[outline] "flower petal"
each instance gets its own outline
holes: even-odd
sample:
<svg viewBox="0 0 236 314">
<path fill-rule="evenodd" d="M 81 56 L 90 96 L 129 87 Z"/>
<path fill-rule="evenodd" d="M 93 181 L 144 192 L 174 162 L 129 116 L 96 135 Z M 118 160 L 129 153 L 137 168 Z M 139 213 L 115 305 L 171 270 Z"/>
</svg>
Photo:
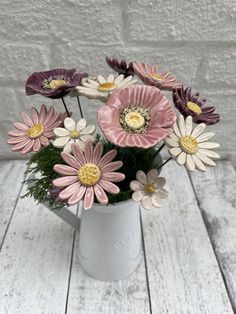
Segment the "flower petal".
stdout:
<svg viewBox="0 0 236 314">
<path fill-rule="evenodd" d="M 81 186 L 79 182 L 77 182 L 73 184 L 68 186 L 68 187 L 64 189 L 60 192 L 59 197 L 61 200 L 65 200 L 69 198 L 70 198 L 71 195 L 75 193 L 75 192 L 79 190 L 80 186 Z"/>
<path fill-rule="evenodd" d="M 206 168 L 202 161 L 195 155 L 192 155 L 193 160 L 197 169 L 201 171 L 206 171 Z"/>
<path fill-rule="evenodd" d="M 75 157 L 70 154 L 66 152 L 62 152 L 61 155 L 62 158 L 67 164 L 76 169 L 79 169 L 82 164 L 82 163 L 78 161 Z"/>
<path fill-rule="evenodd" d="M 108 75 L 107 80 L 107 82 L 113 82 L 114 80 L 114 76 L 115 75 L 112 74 Z"/>
<path fill-rule="evenodd" d="M 60 137 L 54 140 L 52 144 L 53 144 L 54 147 L 60 148 L 64 147 L 69 140 L 70 139 L 69 136 L 64 136 L 66 137 Z"/>
<path fill-rule="evenodd" d="M 71 153 L 72 151 L 71 147 L 72 145 L 72 141 L 71 140 L 67 142 L 63 149 L 64 152 Z"/>
<path fill-rule="evenodd" d="M 82 152 L 78 146 L 77 144 L 72 144 L 72 148 L 71 146 L 73 154 L 77 160 L 80 164 L 81 165 L 85 164 L 86 162 L 85 158 Z"/>
<path fill-rule="evenodd" d="M 46 136 L 42 136 L 40 137 L 40 141 L 43 147 L 44 145 L 45 147 L 49 145 L 50 143 L 48 139 L 49 138 L 44 137 Z"/>
<path fill-rule="evenodd" d="M 158 177 L 155 182 L 155 186 L 158 188 L 162 188 L 166 183 L 166 179 L 163 177 Z"/>
<path fill-rule="evenodd" d="M 60 164 L 56 164 L 55 166 L 54 164 L 53 170 L 58 173 L 64 175 L 77 175 L 78 171 L 78 170 L 70 166 Z"/>
<path fill-rule="evenodd" d="M 136 179 L 143 184 L 146 184 L 147 183 L 147 179 L 146 175 L 142 170 L 138 170 L 136 174 Z"/>
<path fill-rule="evenodd" d="M 31 141 L 27 143 L 21 151 L 22 154 L 26 154 L 32 151 L 34 142 L 34 140 L 29 140 Z"/>
<path fill-rule="evenodd" d="M 169 137 L 166 137 L 164 141 L 165 141 L 166 144 L 170 147 L 179 147 L 179 142 L 175 141 Z"/>
<path fill-rule="evenodd" d="M 182 166 L 183 165 L 185 164 L 186 158 L 186 153 L 182 151 L 177 157 L 176 160 L 177 163 Z"/>
<path fill-rule="evenodd" d="M 80 135 L 89 134 L 93 134 L 95 130 L 96 129 L 94 125 L 89 125 L 83 129 L 80 133 L 82 134 Z"/>
<path fill-rule="evenodd" d="M 132 198 L 133 200 L 138 202 L 142 200 L 141 199 L 145 196 L 145 192 L 142 190 L 138 190 L 136 191 L 132 194 Z"/>
<path fill-rule="evenodd" d="M 185 121 L 183 116 L 181 115 L 179 115 L 178 118 L 178 126 L 182 137 L 183 136 L 187 133 L 186 132 Z"/>
<path fill-rule="evenodd" d="M 151 197 L 152 205 L 157 208 L 158 208 L 162 207 L 162 203 L 163 203 L 162 199 L 157 195 L 159 194 L 153 194 Z"/>
<path fill-rule="evenodd" d="M 44 105 L 42 105 L 40 109 L 39 118 L 39 123 L 40 123 L 44 122 L 47 112 L 46 106 Z"/>
<path fill-rule="evenodd" d="M 187 116 L 187 119 L 186 117 L 185 121 L 186 135 L 190 135 L 192 131 L 192 129 L 193 121 L 192 116 Z"/>
<path fill-rule="evenodd" d="M 39 138 L 36 138 L 34 141 L 33 150 L 34 152 L 38 152 L 39 151 L 41 147 L 41 143 Z"/>
<path fill-rule="evenodd" d="M 21 131 L 27 131 L 29 128 L 27 125 L 21 122 L 14 122 L 12 123 L 15 128 Z"/>
<path fill-rule="evenodd" d="M 65 187 L 70 185 L 78 181 L 78 176 L 63 176 L 65 177 L 61 177 L 53 180 L 53 185 L 56 187 Z"/>
<path fill-rule="evenodd" d="M 210 132 L 206 133 L 204 133 L 197 137 L 196 139 L 198 143 L 204 142 L 208 140 L 214 136 L 214 133 Z"/>
<path fill-rule="evenodd" d="M 214 166 L 216 165 L 215 162 L 205 155 L 199 152 L 197 152 L 196 155 L 200 160 L 201 158 L 201 161 L 205 164 L 209 166 Z"/>
<path fill-rule="evenodd" d="M 28 114 L 24 112 L 22 112 L 21 114 L 23 121 L 24 119 L 25 124 L 26 124 L 30 127 L 34 125 L 33 121 L 32 120 Z"/>
<path fill-rule="evenodd" d="M 84 151 L 85 155 L 86 163 L 87 161 L 89 163 L 93 161 L 93 145 L 91 141 L 87 141 L 89 142 L 86 142 Z"/>
<path fill-rule="evenodd" d="M 105 180 L 115 182 L 119 182 L 125 179 L 125 175 L 123 173 L 115 172 L 106 172 L 108 173 L 104 173 L 102 176 L 102 179 Z"/>
<path fill-rule="evenodd" d="M 34 124 L 38 124 L 39 122 L 39 114 L 37 110 L 33 107 L 31 109 L 31 116 L 34 123 Z"/>
<path fill-rule="evenodd" d="M 77 122 L 76 126 L 76 130 L 80 132 L 81 131 L 86 127 L 87 121 L 85 119 L 81 119 Z"/>
<path fill-rule="evenodd" d="M 133 191 L 144 190 L 144 185 L 138 181 L 136 180 L 134 180 L 130 182 L 130 189 Z"/>
<path fill-rule="evenodd" d="M 211 150 L 205 149 L 199 149 L 198 152 L 203 154 L 207 156 L 208 157 L 215 159 L 219 159 L 220 157 L 221 156 L 217 153 Z"/>
<path fill-rule="evenodd" d="M 153 183 L 157 180 L 158 176 L 158 172 L 157 169 L 151 169 L 147 174 L 147 181 L 151 183 Z"/>
<path fill-rule="evenodd" d="M 152 205 L 152 201 L 150 196 L 145 195 L 142 199 L 141 202 L 142 206 L 146 209 L 150 209 Z"/>
<path fill-rule="evenodd" d="M 84 209 L 87 210 L 91 208 L 93 204 L 94 200 L 94 192 L 93 187 L 87 187 L 84 199 Z"/>
<path fill-rule="evenodd" d="M 105 192 L 101 186 L 98 185 L 100 184 L 96 184 L 94 187 L 94 189 L 95 195 L 97 199 L 99 202 L 99 203 L 103 204 L 107 204 L 108 202 L 108 198 Z"/>
<path fill-rule="evenodd" d="M 199 143 L 198 146 L 199 148 L 208 149 L 212 149 L 219 148 L 220 146 L 218 143 L 214 142 L 202 142 L 204 143 Z"/>
<path fill-rule="evenodd" d="M 59 127 L 58 127 L 53 130 L 53 131 L 55 135 L 56 136 L 60 137 L 69 136 L 70 134 L 70 133 L 67 129 Z"/>
<path fill-rule="evenodd" d="M 80 201 L 83 197 L 85 193 L 86 189 L 86 187 L 84 186 L 80 186 L 72 195 L 69 199 L 68 202 L 69 205 L 74 205 L 80 202 Z"/>
<path fill-rule="evenodd" d="M 179 155 L 182 151 L 180 148 L 181 147 L 175 147 L 173 148 L 172 148 L 168 150 L 171 156 L 175 157 Z"/>
<path fill-rule="evenodd" d="M 113 150 L 111 150 L 102 157 L 98 163 L 98 166 L 101 168 L 107 164 L 114 159 L 117 154 L 117 152 L 114 148 Z"/>
<path fill-rule="evenodd" d="M 103 189 L 109 193 L 116 194 L 118 194 L 120 191 L 119 187 L 111 182 L 104 180 L 101 179 L 99 182 L 99 184 Z"/>
<path fill-rule="evenodd" d="M 103 173 L 112 172 L 117 170 L 122 167 L 123 163 L 122 161 L 115 161 L 113 162 L 112 162 L 108 164 L 107 164 L 103 167 L 101 168 L 100 166 L 100 170 L 101 169 Z"/>
<path fill-rule="evenodd" d="M 71 131 L 75 130 L 75 122 L 72 118 L 68 117 L 66 117 L 64 121 L 64 125 L 67 130 Z"/>
<path fill-rule="evenodd" d="M 191 155 L 187 154 L 185 165 L 186 169 L 190 171 L 194 171 L 195 169 L 195 164 L 193 160 Z"/>
<path fill-rule="evenodd" d="M 197 124 L 199 125 L 192 131 L 191 136 L 195 138 L 199 136 L 204 130 L 206 126 L 207 125 L 203 123 L 199 123 L 201 124 Z"/>
<path fill-rule="evenodd" d="M 94 150 L 93 163 L 97 164 L 101 157 L 103 152 L 104 144 L 102 142 L 98 142 Z"/>
<path fill-rule="evenodd" d="M 78 139 L 74 142 L 79 146 L 80 150 L 84 152 L 85 147 L 85 143 L 79 139 Z"/>
</svg>

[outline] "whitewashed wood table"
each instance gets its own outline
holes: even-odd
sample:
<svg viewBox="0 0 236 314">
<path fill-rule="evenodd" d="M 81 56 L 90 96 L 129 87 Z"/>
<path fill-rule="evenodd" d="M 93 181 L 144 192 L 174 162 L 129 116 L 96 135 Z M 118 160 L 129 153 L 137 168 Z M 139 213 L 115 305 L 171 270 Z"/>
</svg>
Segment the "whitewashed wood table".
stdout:
<svg viewBox="0 0 236 314">
<path fill-rule="evenodd" d="M 153 313 L 170 314 L 201 313 L 222 314 L 233 313 L 236 309 L 236 173 L 230 162 L 224 161 L 218 163 L 217 167 L 209 170 L 205 173 L 194 172 L 190 177 L 184 169 L 171 162 L 163 169 L 163 175 L 167 177 L 169 198 L 163 208 L 141 212 L 143 233 L 143 258 L 137 270 L 129 277 L 118 282 L 106 283 L 93 280 L 82 271 L 78 261 L 78 236 L 75 231 L 43 206 L 37 204 L 31 199 L 20 198 L 24 191 L 21 186 L 26 165 L 24 161 L 0 161 L 0 313 L 9 314 L 65 313 L 124 314 L 129 313 L 138 314 Z"/>
</svg>

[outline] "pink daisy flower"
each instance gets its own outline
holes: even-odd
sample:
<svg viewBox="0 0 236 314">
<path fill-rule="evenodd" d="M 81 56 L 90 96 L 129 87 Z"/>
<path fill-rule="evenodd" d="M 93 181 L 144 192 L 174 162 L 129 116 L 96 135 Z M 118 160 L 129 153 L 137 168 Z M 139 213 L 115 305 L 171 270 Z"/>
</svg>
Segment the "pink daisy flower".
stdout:
<svg viewBox="0 0 236 314">
<path fill-rule="evenodd" d="M 134 85 L 120 89 L 110 96 L 106 104 L 98 109 L 98 122 L 107 139 L 116 145 L 122 147 L 137 147 L 146 148 L 153 147 L 172 132 L 172 125 L 174 124 L 176 117 L 174 110 L 166 97 L 162 94 L 160 90 L 152 86 L 140 85 Z"/>
<path fill-rule="evenodd" d="M 47 111 L 46 105 L 42 105 L 39 112 L 32 106 L 31 112 L 31 116 L 24 112 L 23 111 L 21 115 L 24 122 L 13 122 L 13 126 L 17 129 L 7 133 L 12 137 L 7 141 L 8 144 L 13 145 L 11 148 L 12 151 L 20 151 L 23 155 L 32 151 L 36 152 L 40 150 L 42 146 L 48 146 L 50 143 L 49 139 L 54 137 L 53 129 L 57 127 L 63 122 L 59 120 L 59 113 L 54 111 L 54 108 L 51 106 Z"/>
<path fill-rule="evenodd" d="M 169 90 L 171 91 L 182 86 L 182 84 L 178 82 L 176 82 L 176 77 L 172 76 L 167 72 L 158 72 L 157 66 L 153 65 L 148 65 L 150 64 L 144 63 L 134 62 L 133 64 L 134 70 L 136 74 L 145 84 L 157 87 L 157 88 L 165 90 Z"/>
<path fill-rule="evenodd" d="M 53 185 L 58 188 L 64 188 L 59 194 L 59 198 L 62 200 L 67 200 L 69 205 L 73 205 L 79 203 L 83 197 L 84 199 L 84 209 L 90 209 L 94 202 L 94 194 L 99 203 L 104 204 L 108 204 L 108 198 L 105 192 L 116 194 L 120 192 L 119 187 L 112 183 L 121 181 L 125 178 L 124 174 L 115 171 L 119 169 L 123 165 L 122 161 L 112 161 L 118 152 L 115 150 L 111 150 L 102 157 L 104 144 L 99 141 L 94 150 L 91 140 L 85 143 L 85 149 L 84 154 L 79 148 L 77 144 L 72 144 L 72 151 L 73 155 L 66 152 L 61 153 L 62 159 L 69 165 L 57 164 L 52 169 L 63 176 L 54 180 Z"/>
</svg>

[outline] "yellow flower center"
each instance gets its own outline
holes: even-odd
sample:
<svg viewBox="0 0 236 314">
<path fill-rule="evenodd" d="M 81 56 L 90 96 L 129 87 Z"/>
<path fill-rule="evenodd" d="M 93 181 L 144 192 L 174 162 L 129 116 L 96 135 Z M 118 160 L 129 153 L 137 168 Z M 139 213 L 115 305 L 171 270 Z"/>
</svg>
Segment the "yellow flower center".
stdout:
<svg viewBox="0 0 236 314">
<path fill-rule="evenodd" d="M 34 125 L 28 129 L 27 134 L 30 138 L 34 139 L 39 137 L 43 134 L 44 130 L 45 129 L 43 124 L 37 124 L 35 125 Z"/>
<path fill-rule="evenodd" d="M 135 111 L 130 111 L 132 112 L 127 113 L 125 117 L 125 122 L 129 128 L 133 130 L 137 130 L 141 128 L 145 125 L 145 119 L 139 112 Z"/>
<path fill-rule="evenodd" d="M 101 172 L 98 166 L 92 163 L 87 163 L 80 167 L 78 171 L 78 176 L 81 183 L 86 186 L 92 186 L 96 184 L 99 180 L 101 176 Z"/>
<path fill-rule="evenodd" d="M 98 86 L 98 91 L 103 92 L 107 92 L 112 91 L 116 89 L 117 89 L 118 85 L 113 82 L 105 82 L 107 83 L 103 83 Z"/>
<path fill-rule="evenodd" d="M 199 114 L 203 112 L 202 111 L 201 107 L 197 104 L 193 102 L 189 102 L 191 101 L 187 102 L 187 107 L 192 111 L 195 113 Z"/>
<path fill-rule="evenodd" d="M 153 78 L 155 80 L 157 80 L 161 82 L 165 81 L 165 79 L 160 75 L 156 73 L 154 73 L 150 75 L 152 79 Z"/>
<path fill-rule="evenodd" d="M 145 190 L 146 192 L 151 194 L 155 192 L 156 189 L 153 183 L 147 183 L 145 186 Z"/>
<path fill-rule="evenodd" d="M 80 132 L 79 132 L 76 130 L 72 130 L 70 133 L 70 137 L 73 139 L 78 139 L 80 136 Z"/>
<path fill-rule="evenodd" d="M 193 154 L 197 153 L 198 149 L 198 144 L 196 139 L 191 136 L 187 135 L 188 136 L 182 136 L 179 141 L 181 149 L 185 152 L 189 154 Z"/>
<path fill-rule="evenodd" d="M 66 84 L 66 81 L 62 79 L 57 79 L 59 80 L 53 80 L 49 82 L 49 85 L 50 89 L 54 90 L 55 89 L 61 86 Z"/>
</svg>

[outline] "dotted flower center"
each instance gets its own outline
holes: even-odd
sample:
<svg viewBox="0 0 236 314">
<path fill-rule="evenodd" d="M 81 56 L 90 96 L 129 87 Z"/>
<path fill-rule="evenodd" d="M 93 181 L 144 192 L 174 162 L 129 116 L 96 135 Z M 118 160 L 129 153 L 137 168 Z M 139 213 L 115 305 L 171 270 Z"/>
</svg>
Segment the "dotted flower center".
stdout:
<svg viewBox="0 0 236 314">
<path fill-rule="evenodd" d="M 62 78 L 60 79 L 48 79 L 50 80 L 45 79 L 42 84 L 43 88 L 48 89 L 54 90 L 59 87 L 67 84 L 67 82 Z"/>
<path fill-rule="evenodd" d="M 183 151 L 189 154 L 193 154 L 197 153 L 198 149 L 198 144 L 196 139 L 191 136 L 190 136 L 186 135 L 188 136 L 183 136 L 181 137 L 179 142 L 181 147 Z"/>
<path fill-rule="evenodd" d="M 147 129 L 149 125 L 150 117 L 148 110 L 141 107 L 135 106 L 131 106 L 127 108 L 126 108 L 121 112 L 120 117 L 120 123 L 123 129 L 128 132 L 133 133 L 144 133 Z"/>
<path fill-rule="evenodd" d="M 80 167 L 78 171 L 78 176 L 81 183 L 86 186 L 92 186 L 96 184 L 99 180 L 101 176 L 101 172 L 98 166 L 92 163 L 87 163 Z"/>
<path fill-rule="evenodd" d="M 105 82 L 107 83 L 103 83 L 98 86 L 98 91 L 103 92 L 107 92 L 112 91 L 116 89 L 117 89 L 118 85 L 113 82 Z"/>
<path fill-rule="evenodd" d="M 76 130 L 72 130 L 70 133 L 70 137 L 73 139 L 78 139 L 80 136 L 80 132 L 79 132 Z"/>
<path fill-rule="evenodd" d="M 193 112 L 198 114 L 202 113 L 202 111 L 201 107 L 197 104 L 193 102 L 189 102 L 191 101 L 187 102 L 187 107 Z"/>
<path fill-rule="evenodd" d="M 34 125 L 28 129 L 27 134 L 31 139 L 34 139 L 39 137 L 43 134 L 44 130 L 45 129 L 43 124 L 37 124 L 35 125 Z"/>
<path fill-rule="evenodd" d="M 154 73 L 150 75 L 152 79 L 153 78 L 155 80 L 157 80 L 161 82 L 165 81 L 165 79 L 160 75 L 156 73 Z"/>
<path fill-rule="evenodd" d="M 145 186 L 145 192 L 150 194 L 154 193 L 156 189 L 153 183 L 147 183 Z"/>
</svg>

